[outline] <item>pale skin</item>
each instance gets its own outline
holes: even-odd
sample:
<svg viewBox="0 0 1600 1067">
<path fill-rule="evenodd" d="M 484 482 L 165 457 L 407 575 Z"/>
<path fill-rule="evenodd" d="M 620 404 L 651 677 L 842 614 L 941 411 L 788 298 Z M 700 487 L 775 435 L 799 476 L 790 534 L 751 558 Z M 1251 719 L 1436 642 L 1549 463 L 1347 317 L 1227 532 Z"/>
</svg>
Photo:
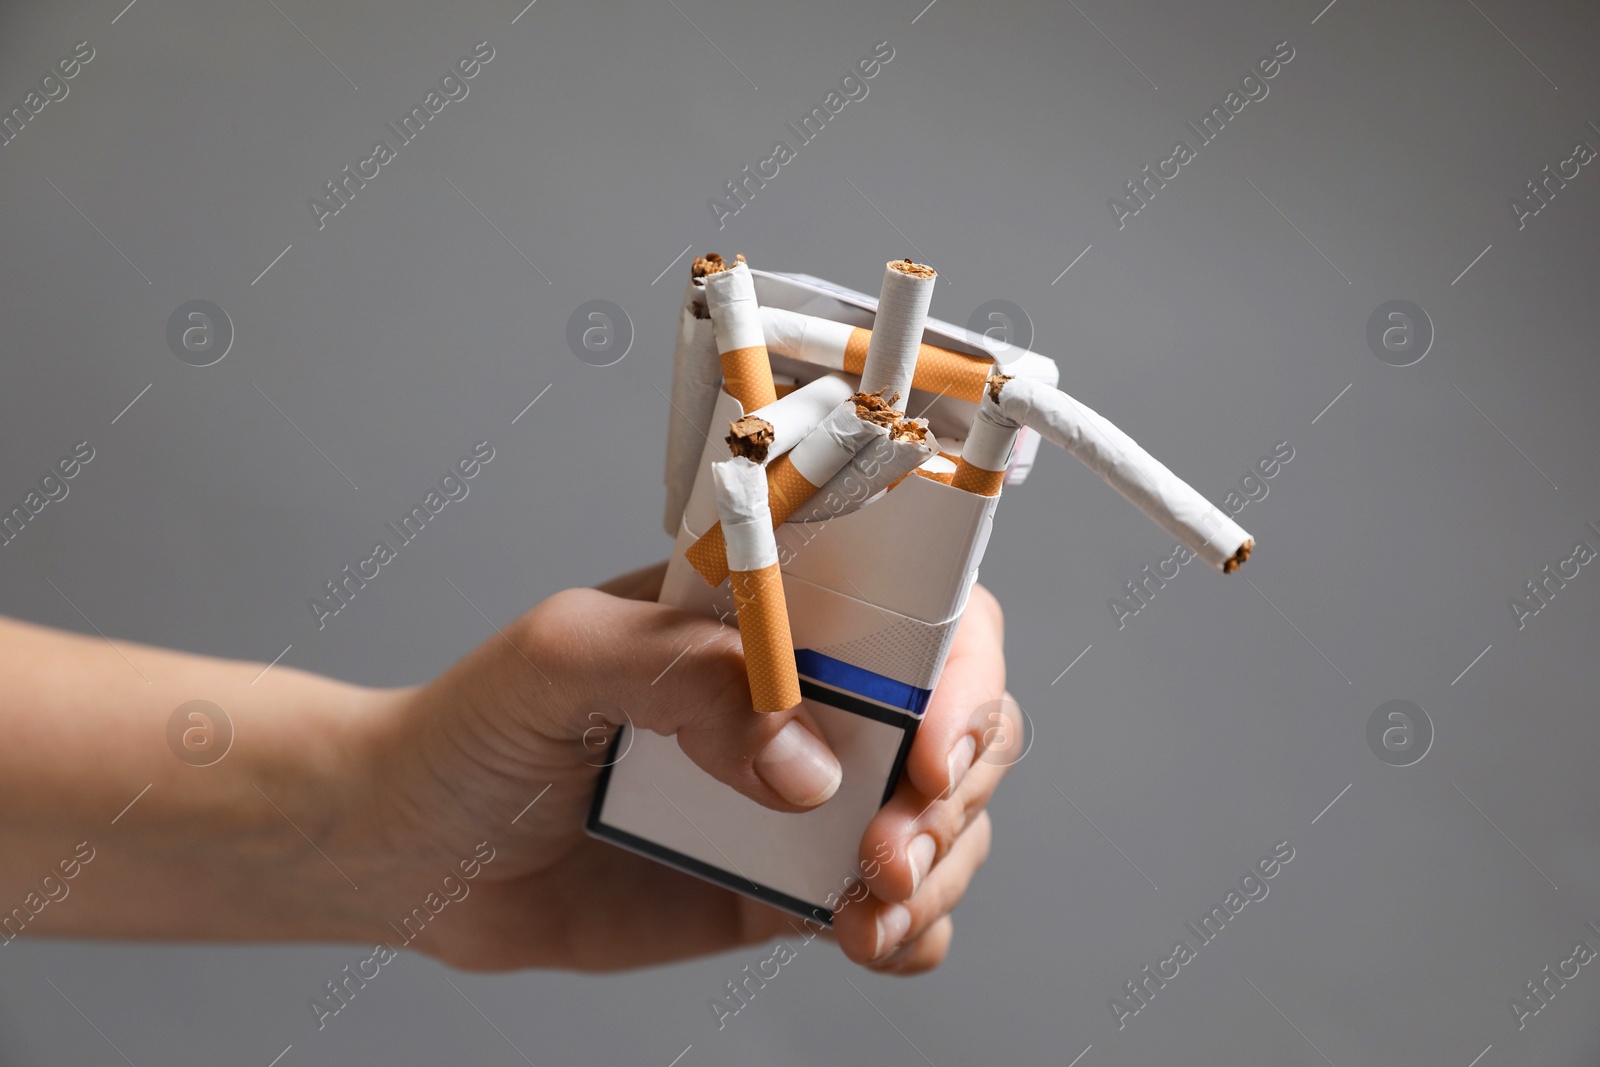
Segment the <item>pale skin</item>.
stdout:
<svg viewBox="0 0 1600 1067">
<path fill-rule="evenodd" d="M 762 716 L 751 711 L 737 630 L 654 602 L 664 567 L 656 564 L 593 589 L 567 589 L 516 619 L 426 686 L 369 689 L 277 665 L 252 684 L 263 667 L 0 620 L 0 888 L 2 919 L 86 840 L 95 850 L 60 901 L 41 908 L 19 935 L 201 941 L 400 943 L 395 926 L 485 841 L 494 849 L 461 902 L 448 905 L 409 946 L 463 969 L 556 968 L 595 972 L 653 965 L 793 936 L 792 916 L 589 838 L 582 827 L 607 737 L 626 712 L 637 727 L 668 735 L 705 771 L 767 807 L 798 812 L 831 796 L 837 764 L 810 730 L 804 709 Z M 936 967 L 950 951 L 953 909 L 988 854 L 991 830 L 985 805 L 1006 769 L 999 760 L 975 759 L 995 725 L 972 713 L 1005 695 L 1001 610 L 987 590 L 976 587 L 898 789 L 862 834 L 859 871 L 870 892 L 840 908 L 832 935 L 848 958 L 879 971 L 911 975 Z M 234 747 L 212 767 L 188 766 L 169 750 L 165 728 L 174 708 L 200 697 L 223 707 L 235 727 Z M 782 731 L 793 719 L 811 740 L 801 749 Z"/>
</svg>

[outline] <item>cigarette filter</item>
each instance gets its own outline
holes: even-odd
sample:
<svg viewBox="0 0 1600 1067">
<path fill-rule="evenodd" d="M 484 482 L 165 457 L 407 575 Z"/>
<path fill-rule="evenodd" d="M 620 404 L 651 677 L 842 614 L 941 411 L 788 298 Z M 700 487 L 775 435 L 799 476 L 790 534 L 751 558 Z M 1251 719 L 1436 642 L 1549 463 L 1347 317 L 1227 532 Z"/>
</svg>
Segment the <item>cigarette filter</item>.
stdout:
<svg viewBox="0 0 1600 1067">
<path fill-rule="evenodd" d="M 862 374 L 874 331 L 779 308 L 763 307 L 761 313 L 765 343 L 771 353 L 854 375 Z M 930 344 L 919 344 L 911 388 L 970 402 L 977 402 L 983 394 L 994 363 L 991 357 L 973 356 Z"/>
<path fill-rule="evenodd" d="M 861 450 L 874 440 L 890 435 L 888 427 L 861 417 L 856 397 L 841 402 L 793 449 L 768 463 L 765 471 L 771 524 L 774 528 L 790 518 Z M 726 533 L 719 522 L 685 551 L 686 558 L 712 587 L 718 585 L 728 574 L 727 552 L 724 547 Z M 736 423 L 728 443 L 737 456 L 744 456 L 759 464 L 768 452 L 760 441 L 752 442 Z M 761 422 L 770 435 L 771 425 Z M 747 418 L 739 422 L 761 421 Z"/>
<path fill-rule="evenodd" d="M 1073 454 L 1120 493 L 1212 567 L 1228 574 L 1237 569 L 1249 556 L 1255 542 L 1247 532 L 1105 418 L 1064 393 L 1034 381 L 995 374 L 990 391 L 1006 418 L 1029 427 Z"/>
<path fill-rule="evenodd" d="M 1020 427 L 1016 422 L 1006 416 L 992 396 L 985 395 L 977 408 L 972 427 L 956 465 L 950 484 L 955 488 L 985 496 L 999 495 Z"/>
<path fill-rule="evenodd" d="M 703 443 L 711 427 L 712 415 L 721 381 L 721 368 L 711 321 L 705 307 L 705 297 L 701 280 L 709 267 L 722 265 L 721 258 L 713 253 L 695 261 L 685 291 L 673 361 L 673 371 L 665 466 L 666 498 L 663 523 L 670 536 L 677 533 L 699 468 Z"/>
<path fill-rule="evenodd" d="M 718 510 L 726 537 L 725 563 L 730 572 L 733 597 L 745 655 L 747 674 L 754 710 L 765 713 L 787 710 L 800 703 L 801 697 L 789 620 L 769 506 L 766 471 L 753 460 L 737 457 L 713 465 Z"/>
<path fill-rule="evenodd" d="M 909 396 L 937 273 L 931 268 L 906 259 L 886 264 L 874 326 L 861 375 L 861 388 L 864 393 L 883 392 L 890 402 L 905 401 Z"/>
<path fill-rule="evenodd" d="M 714 330 L 726 391 L 739 401 L 746 414 L 777 400 L 752 279 L 742 255 L 734 265 L 706 274 L 703 284 Z"/>
</svg>

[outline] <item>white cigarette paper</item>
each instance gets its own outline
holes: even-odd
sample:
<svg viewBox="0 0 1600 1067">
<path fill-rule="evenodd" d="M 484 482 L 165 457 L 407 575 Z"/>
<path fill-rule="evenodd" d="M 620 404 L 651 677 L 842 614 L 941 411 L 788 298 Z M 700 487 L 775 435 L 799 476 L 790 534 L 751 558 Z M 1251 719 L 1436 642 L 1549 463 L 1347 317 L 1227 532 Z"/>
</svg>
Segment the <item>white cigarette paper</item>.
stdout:
<svg viewBox="0 0 1600 1067">
<path fill-rule="evenodd" d="M 888 428 L 862 419 L 857 415 L 855 401 L 847 398 L 833 409 L 821 423 L 787 454 L 797 473 L 811 486 L 820 488 L 874 440 L 889 437 Z"/>
<path fill-rule="evenodd" d="M 877 312 L 861 378 L 861 392 L 872 393 L 884 390 L 887 401 L 904 404 L 909 396 L 936 276 L 932 268 L 906 261 L 890 261 L 885 268 Z"/>
<path fill-rule="evenodd" d="M 753 280 L 746 264 L 741 257 L 733 266 L 707 275 L 703 282 L 709 312 L 712 319 L 726 391 L 740 401 L 746 411 L 769 404 L 776 398 Z"/>
<path fill-rule="evenodd" d="M 691 274 L 685 291 L 673 361 L 673 372 L 665 464 L 666 499 L 663 520 L 669 536 L 676 536 L 697 475 L 706 437 L 710 432 L 712 417 L 721 381 L 721 366 L 711 319 L 695 315 L 696 304 L 704 315 L 704 292 L 697 278 Z"/>
<path fill-rule="evenodd" d="M 784 309 L 763 307 L 761 313 L 765 342 L 770 353 L 806 362 L 822 369 L 862 375 L 875 331 Z M 919 345 L 910 388 L 974 403 L 982 397 L 994 361 L 991 357 L 970 355 L 925 343 Z M 898 402 L 904 404 L 907 398 L 903 395 Z"/>
<path fill-rule="evenodd" d="M 779 563 L 779 558 L 771 519 L 766 478 L 760 465 L 741 457 L 712 464 L 718 511 L 724 532 L 730 570 L 755 571 Z"/>
<path fill-rule="evenodd" d="M 810 502 L 792 517 L 790 521 L 820 521 L 852 513 L 871 501 L 884 491 L 939 454 L 939 444 L 930 432 L 921 440 L 909 435 L 900 437 L 884 436 L 869 443 L 819 489 Z M 914 420 L 924 428 L 926 420 Z"/>
<path fill-rule="evenodd" d="M 847 354 L 854 355 L 858 345 L 852 345 L 853 336 L 859 328 L 840 322 L 778 308 L 763 306 L 760 311 L 764 338 L 768 351 L 830 369 L 860 374 L 860 366 L 850 366 L 852 361 Z"/>
<path fill-rule="evenodd" d="M 1226 574 L 1239 567 L 1255 543 L 1248 533 L 1108 420 L 1066 394 L 1030 379 L 1018 377 L 1005 380 L 998 386 L 998 406 L 1010 420 L 1025 425 L 1072 453 L 1127 499 L 1212 567 Z"/>
<path fill-rule="evenodd" d="M 977 409 L 972 427 L 964 444 L 961 457 L 974 465 L 990 471 L 1005 470 L 1020 427 L 1018 423 L 1007 417 L 993 399 L 987 396 Z"/>
<path fill-rule="evenodd" d="M 774 428 L 775 439 L 768 451 L 768 461 L 787 453 L 809 434 L 842 402 L 853 394 L 853 387 L 841 377 L 828 375 L 816 379 L 767 405 L 744 414 L 770 422 Z"/>
</svg>

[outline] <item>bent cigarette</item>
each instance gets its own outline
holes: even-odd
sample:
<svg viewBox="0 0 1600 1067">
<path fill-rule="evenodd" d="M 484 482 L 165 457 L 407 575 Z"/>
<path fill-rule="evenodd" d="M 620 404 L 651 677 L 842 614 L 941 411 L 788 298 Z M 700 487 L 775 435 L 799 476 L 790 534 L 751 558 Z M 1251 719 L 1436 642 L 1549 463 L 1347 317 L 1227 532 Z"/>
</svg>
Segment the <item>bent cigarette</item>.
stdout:
<svg viewBox="0 0 1600 1067">
<path fill-rule="evenodd" d="M 887 436 L 874 440 L 854 456 L 851 461 L 818 490 L 806 508 L 792 517 L 792 521 L 815 522 L 853 513 L 913 472 L 920 473 L 923 465 L 939 458 L 939 443 L 927 429 L 926 419 L 904 420 L 898 434 L 893 427 Z"/>
<path fill-rule="evenodd" d="M 741 255 L 732 267 L 724 267 L 706 273 L 703 283 L 715 334 L 726 391 L 739 401 L 746 413 L 769 404 L 777 399 L 752 279 L 747 265 Z"/>
<path fill-rule="evenodd" d="M 767 478 L 760 465 L 749 459 L 738 457 L 712 465 L 721 527 L 727 531 L 725 563 L 732 575 L 732 591 L 745 655 L 747 675 L 754 711 L 765 713 L 787 710 L 800 703 L 801 696 L 775 537 L 769 511 Z"/>
<path fill-rule="evenodd" d="M 770 353 L 803 361 L 827 369 L 861 376 L 874 331 L 779 308 L 761 307 L 764 340 Z M 982 397 L 995 361 L 990 357 L 968 355 L 945 348 L 924 343 L 919 345 L 911 388 L 975 403 Z"/>
<path fill-rule="evenodd" d="M 866 394 L 885 392 L 890 403 L 907 400 L 910 391 L 937 273 L 930 267 L 907 260 L 886 263 L 874 325 L 861 376 L 861 391 Z"/>
<path fill-rule="evenodd" d="M 686 284 L 674 354 L 665 464 L 666 499 L 663 524 L 670 536 L 677 536 L 699 467 L 705 438 L 709 432 L 722 375 L 712 324 L 706 307 L 702 279 L 712 266 L 721 267 L 721 257 L 713 253 L 695 260 Z"/>
<path fill-rule="evenodd" d="M 1247 532 L 1105 418 L 1064 393 L 1029 379 L 996 374 L 991 380 L 991 394 L 1006 418 L 1029 427 L 1073 454 L 1121 494 L 1212 567 L 1228 574 L 1237 569 L 1249 556 L 1255 543 Z"/>
<path fill-rule="evenodd" d="M 725 438 L 732 452 L 763 464 L 790 451 L 822 422 L 832 410 L 851 396 L 851 387 L 840 377 L 829 375 L 817 379 L 772 403 L 730 423 L 731 434 Z M 713 539 L 700 538 L 690 546 L 689 559 L 699 573 L 717 575 L 710 583 L 717 586 L 726 575 L 720 529 L 714 523 L 707 532 Z"/>
<path fill-rule="evenodd" d="M 818 426 L 790 451 L 768 463 L 765 470 L 770 517 L 774 529 L 789 519 L 859 452 L 874 440 L 889 435 L 889 427 L 862 417 L 859 395 L 841 402 Z M 717 586 L 729 573 L 725 546 L 726 533 L 719 522 L 686 549 L 685 556 L 710 586 Z M 767 456 L 774 428 L 762 420 L 747 417 L 734 424 L 728 442 L 735 455 L 760 464 Z M 745 430 L 743 423 L 759 424 Z"/>
<path fill-rule="evenodd" d="M 1006 416 L 992 396 L 985 395 L 978 406 L 970 432 L 965 442 L 950 483 L 953 487 L 982 496 L 998 496 L 1020 428 L 1019 424 Z"/>
</svg>

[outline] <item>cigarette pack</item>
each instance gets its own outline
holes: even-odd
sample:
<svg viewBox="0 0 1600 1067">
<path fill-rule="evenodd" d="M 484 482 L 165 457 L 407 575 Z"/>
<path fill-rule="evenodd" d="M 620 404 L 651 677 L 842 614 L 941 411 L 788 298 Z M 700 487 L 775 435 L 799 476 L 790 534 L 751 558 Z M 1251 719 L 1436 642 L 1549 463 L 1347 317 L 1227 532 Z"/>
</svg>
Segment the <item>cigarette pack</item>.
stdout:
<svg viewBox="0 0 1600 1067">
<path fill-rule="evenodd" d="M 593 801 L 587 828 L 597 837 L 802 916 L 829 924 L 840 895 L 857 876 L 860 838 L 874 813 L 891 795 L 952 641 L 987 544 L 998 496 L 969 493 L 931 477 L 908 477 L 874 499 L 829 502 L 775 531 L 802 698 L 843 765 L 843 781 L 835 796 L 812 811 L 796 814 L 769 811 L 704 773 L 668 738 L 628 727 L 619 732 Z M 680 313 L 667 467 L 667 525 L 675 544 L 660 600 L 736 624 L 729 581 L 712 588 L 689 563 L 684 552 L 719 520 L 711 464 L 731 458 L 724 428 L 745 413 L 733 397 L 715 386 L 716 347 L 711 327 L 691 285 Z M 876 299 L 810 276 L 751 270 L 759 304 L 870 330 L 876 315 Z M 958 455 L 979 408 L 975 402 L 913 389 L 902 405 L 909 414 L 926 418 L 945 455 Z M 922 341 L 983 359 L 991 355 L 960 327 L 928 318 Z M 1013 350 L 1005 353 L 1005 372 L 1055 386 L 1059 370 L 1046 356 Z M 775 351 L 770 357 L 774 376 L 803 386 L 830 371 Z M 1020 483 L 1032 463 L 1040 438 L 1025 428 L 1018 437 L 1005 482 Z"/>
</svg>

